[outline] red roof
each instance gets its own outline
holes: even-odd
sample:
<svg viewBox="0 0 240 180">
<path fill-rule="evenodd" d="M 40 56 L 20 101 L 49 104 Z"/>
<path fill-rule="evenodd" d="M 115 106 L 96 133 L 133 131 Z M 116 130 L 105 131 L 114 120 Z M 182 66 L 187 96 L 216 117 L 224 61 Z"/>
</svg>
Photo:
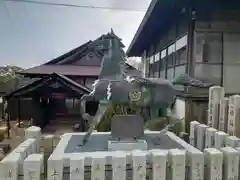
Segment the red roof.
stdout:
<svg viewBox="0 0 240 180">
<path fill-rule="evenodd" d="M 67 65 L 41 65 L 31 68 L 30 68 L 24 71 L 20 72 L 20 74 L 29 75 L 40 74 L 45 75 L 49 75 L 53 73 L 56 73 L 69 76 L 69 75 L 76 76 L 99 76 L 100 72 L 100 66 L 85 66 Z"/>
</svg>

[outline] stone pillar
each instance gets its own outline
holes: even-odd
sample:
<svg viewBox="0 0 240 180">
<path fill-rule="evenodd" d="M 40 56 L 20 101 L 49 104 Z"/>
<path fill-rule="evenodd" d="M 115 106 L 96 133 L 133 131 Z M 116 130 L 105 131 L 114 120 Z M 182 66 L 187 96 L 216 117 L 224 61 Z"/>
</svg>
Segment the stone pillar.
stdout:
<svg viewBox="0 0 240 180">
<path fill-rule="evenodd" d="M 133 151 L 132 153 L 133 167 L 132 172 L 133 170 L 133 180 L 146 180 L 146 159 L 147 153 L 143 151 Z"/>
<path fill-rule="evenodd" d="M 215 135 L 215 148 L 218 149 L 219 149 L 225 146 L 227 135 L 226 133 L 219 131 L 220 132 L 216 132 Z"/>
<path fill-rule="evenodd" d="M 196 147 L 196 144 L 197 140 L 196 142 L 197 138 L 197 125 L 201 124 L 200 123 L 196 121 L 191 121 L 190 124 L 190 137 L 189 135 L 190 139 L 190 144 L 195 147 Z"/>
<path fill-rule="evenodd" d="M 95 153 L 92 157 L 91 174 L 91 180 L 97 180 L 95 179 L 101 180 L 105 180 L 105 168 L 106 160 L 106 156 L 102 155 L 100 151 L 100 153 L 96 152 Z"/>
<path fill-rule="evenodd" d="M 210 148 L 214 147 L 215 143 L 215 133 L 218 131 L 216 129 L 212 128 L 207 128 L 206 131 L 205 146 L 205 148 Z"/>
<path fill-rule="evenodd" d="M 155 150 L 157 151 L 152 151 L 151 156 L 152 154 L 152 180 L 166 180 L 167 161 L 167 155 L 168 155 L 167 151 Z"/>
<path fill-rule="evenodd" d="M 85 170 L 84 165 L 85 158 L 82 156 L 75 156 L 75 155 L 70 158 L 70 180 L 84 180 L 84 174 Z"/>
<path fill-rule="evenodd" d="M 21 155 L 18 153 L 11 153 L 3 159 L 0 163 L 0 179 L 3 180 L 18 180 L 19 171 L 19 167 L 21 158 Z"/>
<path fill-rule="evenodd" d="M 205 146 L 205 132 L 208 127 L 207 125 L 201 124 L 197 126 L 197 148 L 202 151 L 204 150 Z"/>
<path fill-rule="evenodd" d="M 41 175 L 43 175 L 44 171 L 44 158 L 42 154 L 32 154 L 25 159 L 24 164 L 24 180 L 41 180 Z"/>
<path fill-rule="evenodd" d="M 227 132 L 229 136 L 235 136 L 240 137 L 240 135 L 239 131 L 236 130 L 239 128 L 240 128 L 240 124 L 238 120 L 240 116 L 240 95 L 229 96 L 229 104 L 228 117 L 228 121 Z"/>
<path fill-rule="evenodd" d="M 235 136 L 228 136 L 226 140 L 226 146 L 229 146 L 233 148 L 239 147 L 240 143 L 240 139 Z"/>
<path fill-rule="evenodd" d="M 169 162 L 168 160 L 170 167 L 171 171 L 169 172 L 172 174 L 169 174 L 170 178 L 169 180 L 185 180 L 185 162 L 185 151 L 183 150 L 176 149 L 173 149 L 169 150 Z"/>
<path fill-rule="evenodd" d="M 217 180 L 215 179 L 221 180 L 222 178 L 222 171 L 223 157 L 222 152 L 219 151 L 219 150 L 212 148 L 207 148 L 204 150 L 205 158 L 205 162 L 206 166 L 205 171 L 205 176 L 206 180 Z"/>
<path fill-rule="evenodd" d="M 224 99 L 220 101 L 219 120 L 219 126 L 218 130 L 220 131 L 227 132 L 228 116 L 228 112 L 229 100 L 228 98 L 224 98 Z"/>
<path fill-rule="evenodd" d="M 36 139 L 37 153 L 40 152 L 40 148 L 41 134 L 41 129 L 40 127 L 32 126 L 30 127 L 29 128 L 25 130 L 25 137 L 26 141 L 28 139 Z"/>
<path fill-rule="evenodd" d="M 64 157 L 56 157 L 50 156 L 48 160 L 47 169 L 47 180 L 63 180 L 63 160 L 62 158 Z"/>
<path fill-rule="evenodd" d="M 117 153 L 112 156 L 112 180 L 121 180 L 126 179 L 126 154 L 123 152 L 115 152 Z"/>
<path fill-rule="evenodd" d="M 224 175 L 223 179 L 234 179 L 232 180 L 238 179 L 239 171 L 239 158 L 238 154 L 240 154 L 236 150 L 230 147 L 223 147 L 225 148 L 221 148 L 221 150 L 223 154 L 224 167 L 223 172 L 224 170 L 223 175 Z"/>
<path fill-rule="evenodd" d="M 208 113 L 208 124 L 206 124 L 210 127 L 214 127 L 212 128 L 218 129 L 219 114 L 219 110 L 220 102 L 224 97 L 225 93 L 224 92 L 224 88 L 223 88 L 219 86 L 214 86 L 209 88 L 209 96 Z"/>
<path fill-rule="evenodd" d="M 195 148 L 193 149 L 188 149 L 186 156 L 188 164 L 187 165 L 189 166 L 188 177 L 189 180 L 203 180 L 204 176 L 204 154 L 200 151 Z"/>
</svg>

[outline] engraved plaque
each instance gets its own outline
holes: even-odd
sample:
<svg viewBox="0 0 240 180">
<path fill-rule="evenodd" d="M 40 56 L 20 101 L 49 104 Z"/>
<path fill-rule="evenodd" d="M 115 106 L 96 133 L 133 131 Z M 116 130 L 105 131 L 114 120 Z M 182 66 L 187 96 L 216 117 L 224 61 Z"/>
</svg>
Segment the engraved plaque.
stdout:
<svg viewBox="0 0 240 180">
<path fill-rule="evenodd" d="M 137 115 L 122 115 L 124 116 L 118 115 L 114 115 L 111 122 L 111 134 L 113 138 L 128 139 L 132 139 L 142 137 L 144 134 L 144 122 L 143 118 Z"/>
</svg>

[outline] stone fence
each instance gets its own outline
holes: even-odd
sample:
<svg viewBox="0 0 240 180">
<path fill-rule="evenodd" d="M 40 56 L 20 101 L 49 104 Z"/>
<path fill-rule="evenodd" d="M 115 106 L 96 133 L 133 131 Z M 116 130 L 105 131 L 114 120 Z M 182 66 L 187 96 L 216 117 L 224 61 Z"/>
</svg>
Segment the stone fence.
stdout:
<svg viewBox="0 0 240 180">
<path fill-rule="evenodd" d="M 126 179 L 141 180 L 149 179 L 152 180 L 183 180 L 187 179 L 192 180 L 218 180 L 225 179 L 234 180 L 239 178 L 239 160 L 238 145 L 239 139 L 235 137 L 229 136 L 224 132 L 220 132 L 212 128 L 197 122 L 191 122 L 191 131 L 190 135 L 191 145 L 179 138 L 171 132 L 167 132 L 169 137 L 173 139 L 183 146 L 185 150 L 176 149 L 166 150 L 155 149 L 147 151 L 133 150 L 135 151 L 117 151 L 111 152 L 105 151 L 90 152 L 85 155 L 82 153 L 69 153 L 69 162 L 65 162 L 64 156 L 55 156 L 61 152 L 57 146 L 54 151 L 59 151 L 52 154 L 53 148 L 53 138 L 50 136 L 46 137 L 44 143 L 44 154 L 40 154 L 41 146 L 41 139 L 40 128 L 36 127 L 31 127 L 25 131 L 25 136 L 26 140 L 22 143 L 0 162 L 0 180 L 15 180 L 19 179 L 30 180 L 42 180 L 46 179 L 51 180 L 109 180 L 122 180 Z M 44 160 L 44 156 L 51 154 L 49 158 Z M 63 164 L 70 163 L 68 168 Z M 44 168 L 44 161 L 47 166 L 47 168 Z"/>
</svg>

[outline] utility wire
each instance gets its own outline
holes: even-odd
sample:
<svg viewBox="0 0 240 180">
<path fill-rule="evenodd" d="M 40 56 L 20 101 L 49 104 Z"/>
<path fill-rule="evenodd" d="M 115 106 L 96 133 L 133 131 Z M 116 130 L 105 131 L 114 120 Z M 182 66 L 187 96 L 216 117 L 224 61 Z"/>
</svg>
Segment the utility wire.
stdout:
<svg viewBox="0 0 240 180">
<path fill-rule="evenodd" d="M 141 9 L 125 8 L 115 7 L 99 6 L 84 5 L 70 4 L 62 3 L 46 2 L 31 0 L 2 0 L 4 1 L 13 2 L 26 3 L 39 4 L 43 5 L 58 6 L 73 7 L 78 8 L 95 9 L 113 10 L 122 11 L 141 11 L 143 12 L 147 10 L 145 9 Z"/>
</svg>

